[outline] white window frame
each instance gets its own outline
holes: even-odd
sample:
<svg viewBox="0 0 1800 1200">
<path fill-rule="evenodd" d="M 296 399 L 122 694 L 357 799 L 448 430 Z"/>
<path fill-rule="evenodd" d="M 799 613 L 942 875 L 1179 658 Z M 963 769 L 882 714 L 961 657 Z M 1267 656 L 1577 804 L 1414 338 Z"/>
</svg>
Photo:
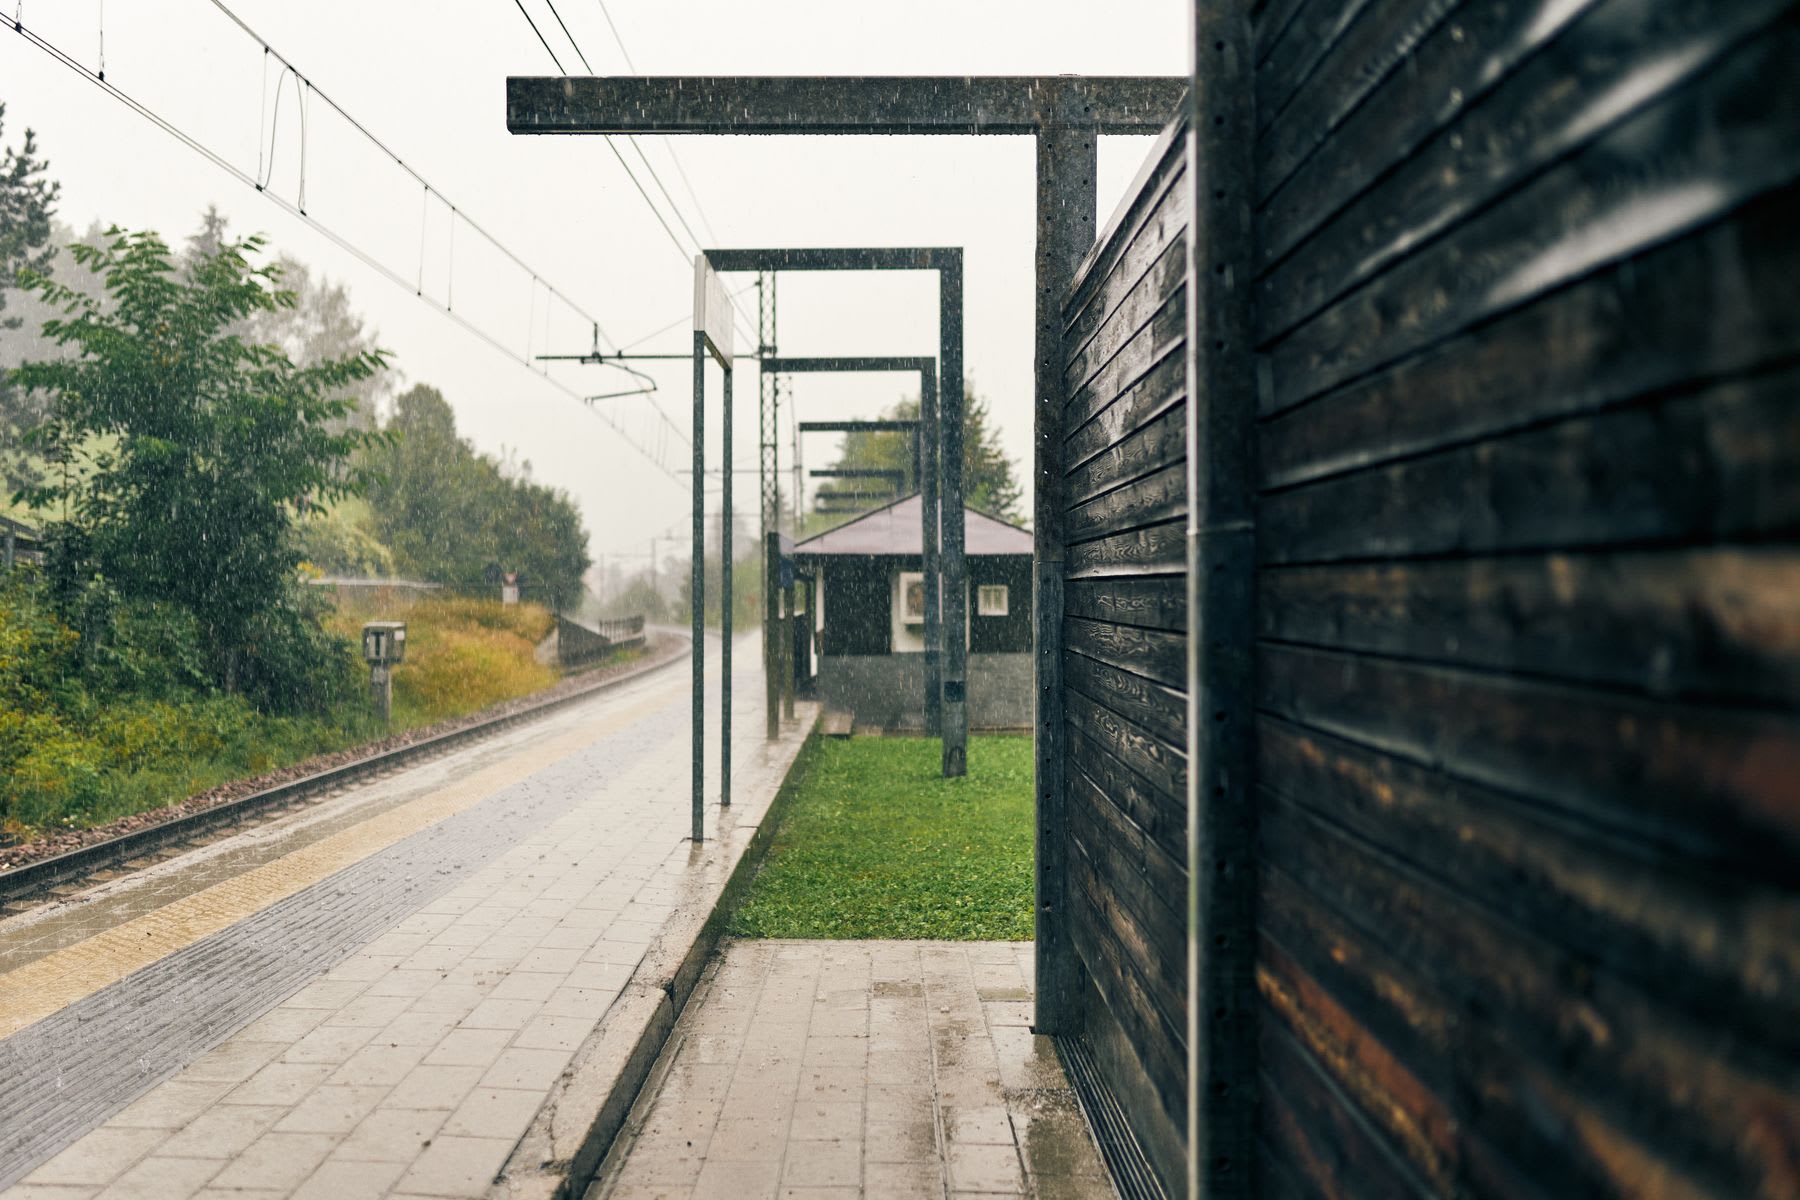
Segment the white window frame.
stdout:
<svg viewBox="0 0 1800 1200">
<path fill-rule="evenodd" d="M 977 615 L 984 617 L 1005 617 L 1009 615 L 1009 584 L 978 584 L 977 589 Z M 993 603 L 997 595 L 998 604 Z"/>
</svg>

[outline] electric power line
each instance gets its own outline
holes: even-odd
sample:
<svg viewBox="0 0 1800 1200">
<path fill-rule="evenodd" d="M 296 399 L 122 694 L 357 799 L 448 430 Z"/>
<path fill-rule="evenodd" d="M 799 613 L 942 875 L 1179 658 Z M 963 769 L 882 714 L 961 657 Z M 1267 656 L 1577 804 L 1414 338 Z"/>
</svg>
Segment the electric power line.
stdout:
<svg viewBox="0 0 1800 1200">
<path fill-rule="evenodd" d="M 437 309 L 468 332 L 529 369 L 573 399 L 582 400 L 581 394 L 537 368 L 491 333 L 436 300 L 371 253 L 307 212 L 304 206 L 267 189 L 261 179 L 250 174 L 204 142 L 85 65 L 66 50 L 24 26 L 18 15 L 9 20 L 0 14 L 0 21 L 66 68 L 73 71 L 239 181 L 248 184 L 366 266 L 400 286 L 412 289 L 416 297 Z M 424 188 L 427 196 L 435 192 L 451 213 L 532 278 L 533 289 L 539 287 L 592 324 L 597 338 L 602 335 L 597 321 L 546 281 L 482 226 L 472 220 L 331 97 L 320 90 L 292 63 L 219 0 L 211 0 L 213 5 L 292 74 L 307 96 L 315 95 Z M 585 404 L 586 408 L 662 472 L 676 478 L 659 454 L 635 438 L 620 421 Z M 652 399 L 649 403 L 668 430 L 685 442 L 687 438 Z"/>
</svg>

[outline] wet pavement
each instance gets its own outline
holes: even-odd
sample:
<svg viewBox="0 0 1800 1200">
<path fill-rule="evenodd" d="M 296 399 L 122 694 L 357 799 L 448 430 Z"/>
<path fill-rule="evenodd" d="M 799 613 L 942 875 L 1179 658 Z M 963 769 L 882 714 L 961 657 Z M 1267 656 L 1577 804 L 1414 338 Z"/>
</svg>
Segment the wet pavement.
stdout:
<svg viewBox="0 0 1800 1200">
<path fill-rule="evenodd" d="M 587 1200 L 747 1200 L 776 1196 L 808 1199 L 1017 1195 L 1085 1200 L 1116 1195 L 1050 1041 L 1030 1032 L 1032 948 L 1028 943 L 770 941 L 728 942 L 708 969 Z"/>
<path fill-rule="evenodd" d="M 709 805 L 711 841 L 699 848 L 687 841 L 687 679 L 679 664 L 495 738 L 0 925 L 0 1181 L 12 1197 L 369 1196 L 401 1192 L 442 1197 L 485 1195 L 635 978 L 671 954 L 672 929 L 691 942 L 696 913 L 709 907 L 797 750 L 798 727 L 774 747 L 763 746 L 759 674 L 739 671 L 734 811 Z"/>
</svg>

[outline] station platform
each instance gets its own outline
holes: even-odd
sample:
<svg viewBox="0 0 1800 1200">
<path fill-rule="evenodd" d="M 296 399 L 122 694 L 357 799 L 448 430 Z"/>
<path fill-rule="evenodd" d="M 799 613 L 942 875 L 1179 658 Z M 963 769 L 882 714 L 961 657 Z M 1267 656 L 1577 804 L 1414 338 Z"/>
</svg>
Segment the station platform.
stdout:
<svg viewBox="0 0 1800 1200">
<path fill-rule="evenodd" d="M 698 972 L 694 947 L 810 727 L 811 708 L 773 744 L 764 743 L 758 658 L 748 638 L 737 648 L 734 807 L 722 811 L 709 785 L 708 841 L 689 840 L 689 689 L 686 660 L 619 684 L 528 725 L 0 923 L 0 1184 L 9 1200 L 221 1196 L 376 1197 L 552 1194 L 609 1091 L 666 1011 L 680 971 Z M 717 722 L 716 685 L 706 719 Z"/>
</svg>

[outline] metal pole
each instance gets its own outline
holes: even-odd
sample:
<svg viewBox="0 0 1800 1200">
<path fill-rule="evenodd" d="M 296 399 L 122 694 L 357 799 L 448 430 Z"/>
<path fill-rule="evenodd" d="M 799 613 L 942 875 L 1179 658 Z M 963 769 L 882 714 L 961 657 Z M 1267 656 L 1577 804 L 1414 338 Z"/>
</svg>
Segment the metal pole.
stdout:
<svg viewBox="0 0 1800 1200">
<path fill-rule="evenodd" d="M 691 632 L 691 778 L 692 838 L 695 843 L 704 841 L 704 536 L 704 498 L 705 478 L 704 455 L 704 377 L 705 333 L 696 330 L 693 343 L 692 488 L 692 553 L 690 578 Z"/>
<path fill-rule="evenodd" d="M 1036 1030 L 1051 1035 L 1075 1033 L 1081 1026 L 1080 967 L 1070 940 L 1067 871 L 1069 830 L 1066 797 L 1068 731 L 1064 715 L 1062 620 L 1064 610 L 1065 534 L 1062 471 L 1064 433 L 1063 308 L 1077 265 L 1096 237 L 1095 135 L 1091 129 L 1047 122 L 1036 139 L 1038 201 L 1036 343 L 1033 632 L 1035 657 L 1036 899 Z"/>
<path fill-rule="evenodd" d="M 732 451 L 733 429 L 733 367 L 728 364 L 724 367 L 722 444 L 721 448 L 723 489 L 721 519 L 721 664 L 720 801 L 722 808 L 731 805 L 731 762 L 733 587 L 733 496 Z"/>
<path fill-rule="evenodd" d="M 949 778 L 967 774 L 966 658 L 967 642 L 967 578 L 964 554 L 965 526 L 963 504 L 963 289 L 961 253 L 947 254 L 940 273 L 940 411 L 943 434 L 940 447 L 942 568 L 943 580 L 942 776 Z"/>
<path fill-rule="evenodd" d="M 780 642 L 776 632 L 779 627 L 779 533 L 770 529 L 763 536 L 765 644 L 770 648 L 765 670 L 765 736 L 767 741 L 776 741 L 780 735 L 780 714 L 781 698 L 780 679 L 781 659 Z"/>
<path fill-rule="evenodd" d="M 942 585 L 939 539 L 939 446 L 942 436 L 939 417 L 938 370 L 933 367 L 921 371 L 920 421 L 922 430 L 919 475 L 921 503 L 922 549 L 921 570 L 926 584 L 923 632 L 925 647 L 924 675 L 925 679 L 924 714 L 926 735 L 942 736 L 942 626 L 940 597 Z M 940 289 L 944 286 L 940 275 Z"/>
</svg>

